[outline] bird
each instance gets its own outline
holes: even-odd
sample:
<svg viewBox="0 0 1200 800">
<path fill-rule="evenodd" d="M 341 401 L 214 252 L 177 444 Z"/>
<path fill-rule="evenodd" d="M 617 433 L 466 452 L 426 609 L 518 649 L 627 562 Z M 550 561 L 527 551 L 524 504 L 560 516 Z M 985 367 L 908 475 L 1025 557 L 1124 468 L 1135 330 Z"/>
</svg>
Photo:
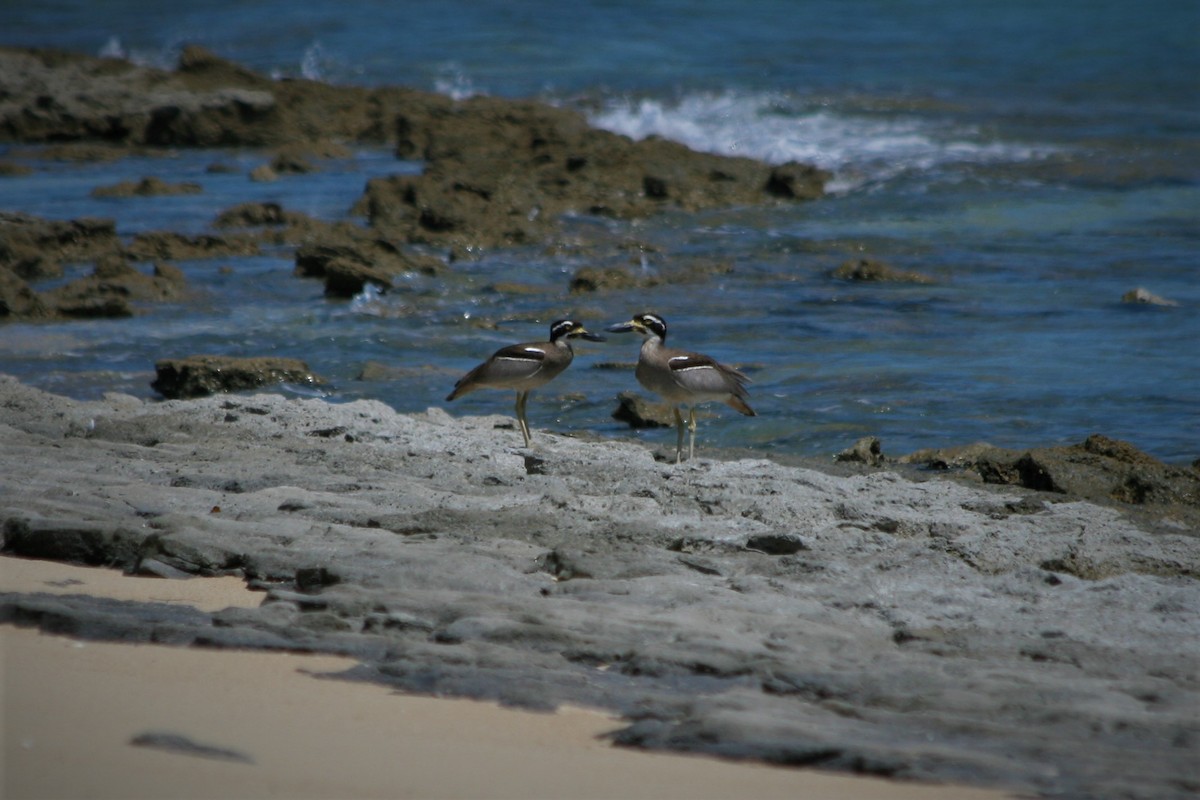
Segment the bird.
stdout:
<svg viewBox="0 0 1200 800">
<path fill-rule="evenodd" d="M 617 333 L 636 331 L 644 337 L 635 373 L 636 378 L 642 386 L 660 396 L 672 405 L 677 429 L 676 463 L 682 463 L 684 422 L 679 409 L 682 404 L 689 408 L 689 460 L 693 457 L 696 426 L 696 405 L 719 400 L 745 415 L 756 416 L 756 412 L 748 405 L 749 396 L 745 386 L 750 380 L 738 370 L 720 363 L 709 356 L 665 346 L 667 323 L 661 316 L 653 313 L 640 313 L 627 322 L 608 326 L 607 331 Z"/>
<path fill-rule="evenodd" d="M 445 400 L 450 401 L 476 390 L 486 388 L 516 390 L 516 414 L 526 447 L 530 446 L 531 436 L 526 418 L 526 402 L 531 391 L 547 383 L 567 368 L 573 359 L 574 355 L 569 339 L 582 338 L 592 341 L 605 341 L 604 337 L 588 332 L 581 323 L 568 319 L 559 319 L 550 324 L 549 342 L 530 342 L 511 345 L 500 349 L 457 381 L 453 390 Z"/>
</svg>

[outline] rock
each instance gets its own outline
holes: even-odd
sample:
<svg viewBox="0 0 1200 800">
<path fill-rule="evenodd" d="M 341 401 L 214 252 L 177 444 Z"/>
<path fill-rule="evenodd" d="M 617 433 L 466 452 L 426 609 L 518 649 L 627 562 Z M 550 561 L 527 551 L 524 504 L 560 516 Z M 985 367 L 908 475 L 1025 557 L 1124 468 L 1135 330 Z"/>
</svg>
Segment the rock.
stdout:
<svg viewBox="0 0 1200 800">
<path fill-rule="evenodd" d="M 0 592 L 0 622 L 114 641 L 337 653 L 359 660 L 349 677 L 408 691 L 478 698 L 543 709 L 568 703 L 607 710 L 626 719 L 613 738 L 650 747 L 927 780 L 966 781 L 1031 795 L 1182 797 L 1194 770 L 1195 620 L 1200 611 L 1200 528 L 1148 532 L 1126 506 L 1096 504 L 1007 486 L 964 485 L 943 472 L 919 483 L 882 469 L 841 476 L 754 458 L 662 464 L 637 442 L 542 434 L 532 452 L 495 436 L 501 416 L 453 418 L 441 409 L 405 416 L 376 401 L 331 402 L 270 393 L 148 403 L 131 398 L 75 401 L 41 392 L 0 375 L 0 518 L 6 551 L 57 553 L 153 574 L 237 574 L 268 593 L 262 606 L 209 612 L 172 604 Z M 1079 454 L 1138 469 L 1152 465 L 1122 443 L 1095 438 Z"/>
<path fill-rule="evenodd" d="M 1121 302 L 1126 304 L 1145 305 L 1168 307 L 1174 307 L 1179 305 L 1178 302 L 1167 299 L 1152 293 L 1144 288 L 1140 287 L 1129 291 L 1122 295 Z"/>
<path fill-rule="evenodd" d="M 986 483 L 1017 486 L 1038 491 L 1135 508 L 1155 525 L 1167 523 L 1200 530 L 1200 472 L 1186 467 L 1168 465 L 1139 450 L 1130 443 L 1095 434 L 1080 443 L 1064 447 L 1036 448 L 1025 451 L 1001 449 L 982 444 L 957 449 L 921 451 L 899 459 L 905 463 L 918 463 L 939 469 L 968 470 Z"/>
<path fill-rule="evenodd" d="M 885 463 L 886 459 L 883 455 L 880 440 L 876 437 L 871 436 L 861 438 L 851 447 L 837 454 L 834 459 L 842 462 L 852 462 L 865 464 L 869 466 L 879 466 Z"/>
<path fill-rule="evenodd" d="M 771 167 L 751 160 L 697 153 L 675 143 L 655 138 L 637 142 L 589 127 L 579 113 L 531 102 L 479 97 L 462 102 L 423 108 L 416 114 L 401 114 L 398 120 L 398 156 L 425 160 L 425 173 L 370 180 L 362 205 L 372 225 L 406 241 L 464 247 L 495 247 L 544 241 L 562 214 L 572 211 L 628 219 L 644 217 L 669 209 L 695 210 L 742 204 L 791 201 L 821 193 L 826 175 L 815 169 L 805 177 L 799 169 L 792 169 L 794 192 L 767 191 Z"/>
<path fill-rule="evenodd" d="M 295 274 L 301 277 L 325 279 L 325 293 L 331 296 L 350 297 L 361 292 L 368 282 L 386 289 L 391 286 L 393 277 L 410 272 L 432 275 L 438 273 L 443 265 L 439 259 L 398 248 L 385 239 L 355 234 L 343 235 L 335 231 L 326 231 L 319 240 L 305 243 L 295 251 Z"/>
<path fill-rule="evenodd" d="M 771 169 L 765 189 L 771 195 L 791 200 L 810 200 L 817 199 L 822 195 L 824 182 L 828 179 L 828 174 L 813 165 L 794 162 L 790 162 Z"/>
<path fill-rule="evenodd" d="M 915 271 L 906 271 L 897 269 L 875 259 L 863 258 L 845 262 L 832 272 L 832 276 L 837 279 L 867 282 L 899 282 L 923 284 L 929 284 L 934 282 L 931 278 Z"/>
<path fill-rule="evenodd" d="M 98 187 L 91 192 L 93 197 L 102 197 L 117 198 L 139 196 L 162 196 L 200 194 L 203 190 L 200 184 L 192 182 L 168 183 L 156 177 L 148 177 L 137 181 L 124 181 L 110 186 Z"/>
<path fill-rule="evenodd" d="M 462 101 L 401 88 L 336 87 L 305 80 L 274 81 L 194 46 L 186 48 L 174 73 L 122 62 L 43 50 L 0 49 L 0 72 L 9 78 L 0 112 L 0 139 L 29 142 L 96 141 L 135 147 L 280 147 L 271 165 L 258 166 L 250 176 L 256 180 L 273 180 L 281 173 L 310 170 L 310 153 L 342 154 L 332 142 L 395 142 L 398 157 L 425 161 L 423 173 L 370 180 L 359 206 L 382 235 L 393 240 L 463 251 L 548 241 L 564 214 L 572 212 L 633 220 L 673 209 L 689 211 L 744 205 L 803 201 L 821 195 L 828 174 L 811 166 L 790 164 L 774 167 L 748 159 L 701 153 L 656 137 L 638 141 L 590 127 L 578 112 L 527 100 L 475 97 Z"/>
<path fill-rule="evenodd" d="M 33 168 L 23 164 L 0 160 L 0 178 L 7 177 L 22 177 L 30 175 L 34 173 Z"/>
<path fill-rule="evenodd" d="M 198 397 L 214 393 L 242 391 L 282 382 L 309 385 L 319 385 L 324 381 L 313 374 L 305 363 L 297 359 L 270 357 L 248 358 L 198 355 L 180 359 L 164 359 L 155 363 L 156 378 L 150 386 L 169 399 Z"/>
<path fill-rule="evenodd" d="M 25 320 L 49 318 L 52 312 L 33 289 L 7 267 L 0 267 L 0 321 L 21 319 Z"/>
<path fill-rule="evenodd" d="M 181 261 L 228 257 L 257 255 L 261 248 L 253 235 L 240 233 L 218 235 L 212 234 L 189 235 L 168 231 L 153 231 L 136 234 L 124 251 L 130 259 L 141 261 Z"/>
<path fill-rule="evenodd" d="M 121 247 L 113 220 L 84 218 L 70 221 L 47 220 L 23 214 L 0 212 L 0 268 L 6 268 L 23 280 L 37 280 L 58 277 L 62 274 L 64 265 L 93 261 L 120 252 Z"/>
<path fill-rule="evenodd" d="M 218 229 L 292 225 L 311 220 L 307 215 L 296 212 L 285 211 L 279 203 L 271 202 L 247 202 L 232 207 L 220 213 L 213 223 L 213 227 Z"/>
<path fill-rule="evenodd" d="M 256 167 L 249 173 L 250 180 L 257 182 L 273 182 L 279 179 L 279 175 L 271 165 L 264 164 Z"/>
<path fill-rule="evenodd" d="M 664 427 L 671 427 L 675 426 L 674 407 L 668 403 L 647 401 L 643 397 L 632 391 L 622 391 L 618 396 L 618 407 L 613 411 L 612 416 L 616 420 L 627 423 L 631 428 Z"/>
<path fill-rule="evenodd" d="M 625 268 L 610 268 L 582 267 L 575 272 L 569 283 L 569 291 L 573 294 L 649 287 L 660 283 L 661 279 L 654 275 L 636 276 Z"/>
</svg>

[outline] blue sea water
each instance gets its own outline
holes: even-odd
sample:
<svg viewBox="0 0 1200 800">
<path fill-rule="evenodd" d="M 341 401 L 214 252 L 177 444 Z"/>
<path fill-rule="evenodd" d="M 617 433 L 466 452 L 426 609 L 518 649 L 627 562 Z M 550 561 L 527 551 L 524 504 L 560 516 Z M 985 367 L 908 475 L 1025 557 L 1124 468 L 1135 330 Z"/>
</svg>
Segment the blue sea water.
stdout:
<svg viewBox="0 0 1200 800">
<path fill-rule="evenodd" d="M 0 2 L 0 44 L 61 47 L 170 67 L 186 43 L 197 43 L 267 74 L 369 85 L 404 84 L 461 97 L 476 93 L 537 98 L 584 110 L 596 125 L 634 137 L 660 135 L 709 152 L 816 163 L 834 173 L 828 198 L 784 209 L 737 209 L 624 224 L 583 218 L 569 221 L 574 235 L 598 231 L 656 243 L 641 268 L 655 271 L 690 259 L 727 260 L 735 269 L 712 282 L 583 297 L 566 295 L 567 280 L 585 258 L 537 250 L 488 253 L 444 284 L 414 275 L 389 295 L 327 301 L 319 284 L 294 278 L 287 252 L 233 260 L 221 271 L 208 261 L 181 264 L 201 298 L 175 307 L 149 307 L 134 320 L 0 326 L 0 371 L 75 397 L 120 390 L 149 398 L 155 359 L 201 352 L 296 355 L 332 382 L 323 392 L 334 401 L 374 396 L 406 412 L 441 404 L 456 376 L 503 343 L 542 337 L 556 312 L 615 323 L 640 310 L 657 310 L 670 322 L 672 342 L 747 367 L 758 417 L 745 419 L 722 407 L 700 425 L 699 446 L 749 446 L 765 454 L 830 455 L 866 435 L 879 435 L 888 454 L 981 441 L 1015 448 L 1076 442 L 1095 431 L 1122 438 L 1167 461 L 1190 462 L 1200 454 L 1200 5 L 1192 2 L 982 2 L 854 0 L 511 2 L 152 2 Z M 262 185 L 245 180 L 245 172 L 270 156 L 252 152 L 183 152 L 83 166 L 40 159 L 36 149 L 0 145 L 0 158 L 34 165 L 34 174 L 0 179 L 0 209 L 57 218 L 112 216 L 123 235 L 163 228 L 200 232 L 233 203 L 265 199 L 324 218 L 344 218 L 368 177 L 421 168 L 369 149 L 317 172 Z M 607 344 L 582 344 L 572 371 L 533 396 L 529 412 L 532 425 L 672 444 L 669 431 L 631 432 L 608 418 L 616 392 L 636 386 L 631 373 L 590 368 L 600 362 L 634 360 L 637 341 L 613 337 Z M 203 195 L 109 201 L 90 197 L 92 187 L 150 175 L 202 183 Z M 864 255 L 932 276 L 934 284 L 852 284 L 829 277 L 838 263 Z M 448 407 L 454 413 L 511 413 L 510 397 L 478 392 Z M 551 312 L 543 295 L 496 294 L 486 288 L 500 280 L 547 287 L 560 302 Z M 1160 308 L 1122 304 L 1121 295 L 1140 286 L 1177 304 Z M 392 380 L 354 380 L 367 361 L 406 369 Z M 245 167 L 232 175 L 205 171 L 214 160 Z"/>
</svg>

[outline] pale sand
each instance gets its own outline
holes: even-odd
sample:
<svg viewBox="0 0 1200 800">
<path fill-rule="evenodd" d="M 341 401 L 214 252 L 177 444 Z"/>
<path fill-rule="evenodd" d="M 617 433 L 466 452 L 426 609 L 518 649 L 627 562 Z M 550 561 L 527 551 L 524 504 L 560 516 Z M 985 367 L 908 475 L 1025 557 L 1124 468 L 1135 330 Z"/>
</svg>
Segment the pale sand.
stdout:
<svg viewBox="0 0 1200 800">
<path fill-rule="evenodd" d="M 351 668 L 353 660 L 335 657 L 82 642 L 7 626 L 1 628 L 3 705 L 3 798 L 359 798 L 748 798 L 980 800 L 1012 795 L 970 788 L 916 784 L 614 748 L 598 737 L 620 725 L 616 719 L 588 710 L 566 708 L 552 714 L 522 712 L 479 702 L 401 695 L 381 686 L 312 677 Z M 114 571 L 0 557 L 0 591 L 82 593 L 124 599 L 187 603 L 204 610 L 259 603 L 261 597 L 233 579 L 166 580 L 125 577 Z M 131 738 L 147 732 L 166 732 L 248 756 L 254 763 L 206 758 L 129 745 Z"/>
</svg>

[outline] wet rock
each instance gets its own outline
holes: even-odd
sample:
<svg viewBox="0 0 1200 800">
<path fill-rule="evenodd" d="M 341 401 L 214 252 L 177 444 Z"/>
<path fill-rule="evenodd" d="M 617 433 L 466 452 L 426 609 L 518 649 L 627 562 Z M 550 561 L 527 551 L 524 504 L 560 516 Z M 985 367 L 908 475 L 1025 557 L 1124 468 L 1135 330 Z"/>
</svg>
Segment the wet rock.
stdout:
<svg viewBox="0 0 1200 800">
<path fill-rule="evenodd" d="M 213 227 L 219 229 L 293 225 L 302 224 L 311 220 L 307 215 L 297 212 L 286 211 L 281 204 L 273 202 L 247 202 L 232 207 L 221 212 L 213 222 Z"/>
<path fill-rule="evenodd" d="M 137 181 L 124 181 L 110 186 L 98 187 L 91 192 L 92 196 L 110 198 L 164 196 L 198 194 L 203 191 L 201 185 L 193 182 L 168 183 L 156 177 L 147 177 Z"/>
<path fill-rule="evenodd" d="M 275 171 L 273 167 L 267 164 L 261 164 L 250 171 L 249 176 L 251 181 L 266 183 L 273 182 L 279 179 L 279 174 Z"/>
<path fill-rule="evenodd" d="M 765 189 L 771 195 L 791 200 L 811 200 L 821 197 L 824 183 L 829 175 L 813 165 L 794 162 L 789 162 L 771 169 Z"/>
<path fill-rule="evenodd" d="M 92 275 L 75 280 L 43 294 L 44 301 L 63 316 L 82 318 L 115 316 L 120 317 L 133 315 L 133 302 L 160 302 L 181 299 L 186 291 L 186 278 L 177 267 L 164 263 L 155 263 L 152 273 L 148 275 L 131 266 L 121 258 L 109 258 L 98 263 Z"/>
<path fill-rule="evenodd" d="M 6 96 L 0 106 L 0 139 L 30 142 L 108 142 L 126 145 L 221 147 L 228 146 L 270 147 L 302 142 L 352 141 L 384 143 L 395 135 L 392 121 L 399 106 L 424 103 L 437 96 L 403 89 L 330 86 L 306 80 L 275 81 L 195 46 L 186 46 L 174 72 L 135 65 L 127 61 L 40 49 L 0 48 L 0 72 L 6 76 Z"/>
<path fill-rule="evenodd" d="M 349 297 L 359 293 L 369 283 L 385 288 L 391 287 L 393 277 L 411 272 L 433 275 L 440 271 L 443 265 L 439 259 L 398 248 L 385 239 L 359 235 L 340 235 L 330 230 L 320 240 L 300 245 L 295 254 L 295 273 L 300 277 L 325 279 L 325 293 L 332 296 Z"/>
<path fill-rule="evenodd" d="M 877 437 L 862 437 L 853 446 L 837 454 L 835 460 L 843 462 L 861 463 L 870 466 L 880 466 L 885 463 L 886 459 L 882 453 L 881 442 Z"/>
<path fill-rule="evenodd" d="M 679 144 L 656 138 L 639 141 L 591 128 L 578 112 L 529 101 L 476 97 L 461 101 L 401 88 L 334 87 L 304 80 L 273 81 L 191 45 L 184 50 L 175 73 L 141 67 L 122 61 L 35 50 L 0 49 L 0 71 L 11 77 L 5 102 L 0 103 L 0 139 L 30 142 L 89 140 L 136 146 L 252 146 L 281 148 L 272 163 L 256 169 L 251 177 L 264 180 L 312 168 L 304 146 L 335 153 L 330 142 L 395 142 L 398 157 L 425 161 L 423 173 L 370 180 L 360 205 L 374 227 L 392 240 L 435 245 L 459 251 L 546 241 L 568 211 L 631 220 L 674 209 L 692 211 L 740 205 L 804 201 L 819 196 L 828 177 L 823 171 L 797 163 L 774 167 L 753 160 L 694 152 Z"/>
<path fill-rule="evenodd" d="M 982 444 L 957 449 L 920 451 L 900 459 L 904 463 L 917 463 L 939 469 L 968 470 L 986 483 L 1014 485 L 1038 491 L 1139 508 L 1156 519 L 1188 529 L 1200 530 L 1200 471 L 1166 464 L 1139 450 L 1130 443 L 1095 434 L 1080 443 L 1064 447 L 1037 448 L 1026 451 L 1001 449 Z"/>
<path fill-rule="evenodd" d="M 675 426 L 674 407 L 668 403 L 649 401 L 633 391 L 623 391 L 617 395 L 618 406 L 612 413 L 613 418 L 634 428 L 671 427 Z"/>
<path fill-rule="evenodd" d="M 167 231 L 153 231 L 135 235 L 125 250 L 129 258 L 141 261 L 180 261 L 255 255 L 260 252 L 259 244 L 253 235 L 238 233 L 218 235 L 214 234 L 190 235 Z"/>
<path fill-rule="evenodd" d="M 34 172 L 33 168 L 23 164 L 0 160 L 0 178 L 5 177 L 22 177 L 30 175 Z"/>
<path fill-rule="evenodd" d="M 649 287 L 661 283 L 662 279 L 655 275 L 635 275 L 625 268 L 582 267 L 573 274 L 569 284 L 569 291 L 573 294 Z"/>
<path fill-rule="evenodd" d="M 863 258 L 845 262 L 832 272 L 832 276 L 837 279 L 868 282 L 898 282 L 924 284 L 929 284 L 934 282 L 930 277 L 914 271 L 901 270 L 874 259 Z"/>
<path fill-rule="evenodd" d="M 815 170 L 804 178 L 809 189 L 786 193 L 768 191 L 771 168 L 753 160 L 700 154 L 674 143 L 654 138 L 638 142 L 589 127 L 579 113 L 531 102 L 481 97 L 424 110 L 418 115 L 402 113 L 398 119 L 398 156 L 424 159 L 427 170 L 421 175 L 376 179 L 369 182 L 363 205 L 372 225 L 407 241 L 466 247 L 494 247 L 543 241 L 569 211 L 628 219 L 648 216 L 669 209 L 695 210 L 741 204 L 790 201 L 820 193 L 826 176 Z"/>
<path fill-rule="evenodd" d="M 84 218 L 70 221 L 47 220 L 23 214 L 0 212 L 0 268 L 6 268 L 23 280 L 37 280 L 61 276 L 64 265 L 94 261 L 120 252 L 121 247 L 113 220 Z"/>
<path fill-rule="evenodd" d="M 155 363 L 156 377 L 151 386 L 166 398 L 193 398 L 215 393 L 240 391 L 282 382 L 316 386 L 324 381 L 311 372 L 305 363 L 296 359 L 271 357 L 251 358 L 198 355 L 180 359 L 164 359 Z"/>
<path fill-rule="evenodd" d="M 54 314 L 41 298 L 27 283 L 6 267 L 0 267 L 0 321 L 21 319 L 27 320 L 46 319 Z"/>
<path fill-rule="evenodd" d="M 1164 298 L 1151 292 L 1143 287 L 1139 287 L 1123 294 L 1121 298 L 1121 302 L 1126 304 L 1143 305 L 1166 307 L 1174 307 L 1179 305 L 1178 302 Z"/>
</svg>

